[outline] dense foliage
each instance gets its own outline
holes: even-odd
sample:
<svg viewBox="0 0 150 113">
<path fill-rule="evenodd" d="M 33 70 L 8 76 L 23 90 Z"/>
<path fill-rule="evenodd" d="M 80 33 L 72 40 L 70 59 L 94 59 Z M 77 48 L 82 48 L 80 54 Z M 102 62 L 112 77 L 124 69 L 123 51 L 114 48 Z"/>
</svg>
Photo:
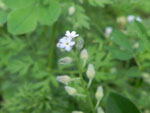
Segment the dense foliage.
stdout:
<svg viewBox="0 0 150 113">
<path fill-rule="evenodd" d="M 72 52 L 61 52 L 56 46 L 57 42 L 67 30 L 75 30 L 84 40 L 84 48 L 88 49 L 89 56 L 88 63 L 93 63 L 96 71 L 96 73 L 91 86 L 89 89 L 93 103 L 96 103 L 95 94 L 98 85 L 102 85 L 104 90 L 104 97 L 100 104 L 106 113 L 150 113 L 150 34 L 150 20 L 149 16 L 150 12 L 150 0 L 0 0 L 0 113 L 70 113 L 75 110 L 83 111 L 85 113 L 91 113 L 90 107 L 89 107 L 85 98 L 69 96 L 65 90 L 63 85 L 56 80 L 56 75 L 68 75 L 71 77 L 79 76 L 78 70 L 75 63 L 60 66 L 59 59 L 68 56 L 72 57 Z M 71 86 L 75 87 L 79 92 L 83 93 L 84 91 L 79 81 L 71 83 Z M 142 19 L 129 22 L 128 15 L 133 15 Z M 109 36 L 105 30 L 108 26 L 112 27 L 112 32 Z M 86 75 L 87 66 L 86 65 L 83 75 L 84 80 L 88 82 Z M 81 51 L 77 50 L 79 54 Z"/>
</svg>

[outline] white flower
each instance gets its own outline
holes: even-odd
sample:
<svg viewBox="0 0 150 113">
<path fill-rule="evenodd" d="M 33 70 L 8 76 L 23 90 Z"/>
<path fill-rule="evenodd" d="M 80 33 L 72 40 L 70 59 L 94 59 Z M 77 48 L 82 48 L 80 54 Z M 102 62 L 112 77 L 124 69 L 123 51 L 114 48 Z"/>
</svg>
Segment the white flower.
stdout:
<svg viewBox="0 0 150 113">
<path fill-rule="evenodd" d="M 135 16 L 133 15 L 129 15 L 127 18 L 128 22 L 133 22 L 135 20 Z"/>
<path fill-rule="evenodd" d="M 70 51 L 75 44 L 75 42 L 71 40 L 73 39 L 68 37 L 64 37 L 60 39 L 57 45 L 57 47 L 62 48 L 60 49 L 65 49 L 66 51 Z"/>
<path fill-rule="evenodd" d="M 72 113 L 84 113 L 81 111 L 72 111 Z"/>
<path fill-rule="evenodd" d="M 70 57 L 63 57 L 65 58 L 61 58 L 59 61 L 60 64 L 69 64 L 74 60 Z"/>
<path fill-rule="evenodd" d="M 142 20 L 139 16 L 129 15 L 127 18 L 128 22 L 132 22 L 136 20 L 136 21 L 141 22 L 142 22 Z"/>
<path fill-rule="evenodd" d="M 75 11 L 75 7 L 74 6 L 70 6 L 72 7 L 69 7 L 69 15 L 73 15 Z"/>
<path fill-rule="evenodd" d="M 73 96 L 77 95 L 77 90 L 76 89 L 69 86 L 65 86 L 65 89 L 69 95 Z"/>
<path fill-rule="evenodd" d="M 103 111 L 102 107 L 98 107 L 97 112 L 98 113 L 104 113 L 104 109 Z"/>
<path fill-rule="evenodd" d="M 57 76 L 56 79 L 60 82 L 66 85 L 71 81 L 71 78 L 70 77 L 66 75 L 61 75 L 63 76 Z"/>
<path fill-rule="evenodd" d="M 93 79 L 95 75 L 95 71 L 94 66 L 93 64 L 89 64 L 88 66 L 87 73 L 86 71 L 87 76 L 89 79 Z"/>
<path fill-rule="evenodd" d="M 103 93 L 103 89 L 102 86 L 99 86 L 97 89 L 96 94 L 95 95 L 97 100 L 101 100 L 104 95 Z"/>
<path fill-rule="evenodd" d="M 134 18 L 137 20 L 135 21 L 142 22 L 142 19 L 139 17 Z"/>
<path fill-rule="evenodd" d="M 111 28 L 113 27 L 106 27 L 105 32 L 106 37 L 109 37 L 111 34 L 113 29 Z"/>
<path fill-rule="evenodd" d="M 79 35 L 78 33 L 77 35 L 75 31 L 69 32 L 71 31 L 66 31 L 65 37 L 66 36 L 69 38 L 74 38 L 79 36 Z"/>
</svg>

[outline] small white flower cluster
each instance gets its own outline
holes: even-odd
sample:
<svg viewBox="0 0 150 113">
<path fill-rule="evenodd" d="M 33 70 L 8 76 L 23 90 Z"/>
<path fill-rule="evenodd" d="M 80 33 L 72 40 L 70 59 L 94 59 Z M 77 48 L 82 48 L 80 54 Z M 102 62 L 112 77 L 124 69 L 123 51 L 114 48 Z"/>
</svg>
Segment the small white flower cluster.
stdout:
<svg viewBox="0 0 150 113">
<path fill-rule="evenodd" d="M 57 47 L 64 50 L 69 51 L 71 51 L 73 46 L 75 45 L 75 43 L 74 39 L 80 35 L 78 33 L 77 35 L 75 31 L 69 32 L 71 31 L 66 31 L 66 32 L 65 36 L 61 38 L 57 44 Z"/>
<path fill-rule="evenodd" d="M 69 86 L 69 83 L 73 81 L 80 80 L 81 80 L 81 83 L 83 83 L 83 88 L 84 90 L 88 90 L 90 87 L 94 78 L 96 74 L 95 68 L 93 64 L 88 64 L 87 68 L 86 75 L 89 80 L 86 88 L 86 83 L 83 78 L 81 73 L 84 73 L 82 72 L 85 68 L 87 63 L 87 61 L 89 57 L 88 51 L 86 49 L 82 49 L 83 47 L 84 41 L 85 40 L 81 39 L 79 41 L 78 39 L 76 46 L 77 50 L 83 50 L 80 53 L 80 58 L 76 58 L 76 60 L 75 61 L 77 61 L 79 67 L 78 67 L 81 72 L 79 75 L 81 77 L 78 77 L 72 78 L 67 75 L 65 75 L 57 76 L 56 79 L 61 83 L 65 85 L 65 89 L 68 94 L 72 96 L 86 97 L 89 98 L 88 95 L 89 94 L 82 94 L 78 93 L 77 89 L 73 87 Z M 70 51 L 75 43 L 74 41 L 73 41 L 75 37 L 79 36 L 75 31 L 71 32 L 67 31 L 65 35 L 66 36 L 61 39 L 60 39 L 58 44 L 57 44 L 59 48 L 64 49 L 67 51 Z M 104 95 L 103 92 L 103 87 L 101 86 L 99 86 L 96 91 L 95 95 L 97 102 L 97 104 L 95 106 L 95 110 L 97 110 L 97 113 L 104 113 L 103 109 L 100 107 L 99 106 L 100 102 L 102 99 Z M 73 61 L 74 61 L 71 57 L 64 57 L 59 60 L 59 64 L 69 64 Z M 81 111 L 72 111 L 72 113 L 84 113 Z M 73 51 L 73 55 L 77 56 L 75 54 Z M 110 34 L 110 31 L 109 32 Z"/>
<path fill-rule="evenodd" d="M 130 23 L 136 20 L 136 21 L 141 22 L 142 22 L 142 20 L 139 16 L 129 15 L 127 17 L 127 21 Z"/>
</svg>

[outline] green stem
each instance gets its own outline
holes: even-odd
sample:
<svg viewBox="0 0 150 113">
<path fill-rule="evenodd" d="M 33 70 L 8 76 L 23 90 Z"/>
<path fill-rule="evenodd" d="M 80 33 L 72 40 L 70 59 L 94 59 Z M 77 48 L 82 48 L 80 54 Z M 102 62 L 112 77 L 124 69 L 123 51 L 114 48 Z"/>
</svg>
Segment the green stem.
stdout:
<svg viewBox="0 0 150 113">
<path fill-rule="evenodd" d="M 95 109 L 96 111 L 100 103 L 100 100 L 98 100 L 96 106 L 95 105 Z"/>
<path fill-rule="evenodd" d="M 91 109 L 92 113 L 95 113 L 95 111 L 93 103 L 89 92 L 86 86 L 85 82 L 83 78 L 83 74 L 81 73 L 83 73 L 83 69 L 81 65 L 80 64 L 78 57 L 77 58 L 76 54 L 73 53 L 76 59 L 79 72 L 79 76 L 83 87 L 85 92 L 86 92 L 88 102 Z"/>
<path fill-rule="evenodd" d="M 57 24 L 56 22 L 53 26 L 52 30 L 52 34 L 50 43 L 51 43 L 50 47 L 49 60 L 48 59 L 49 63 L 48 61 L 48 66 L 51 70 L 52 69 L 54 62 L 53 64 L 54 60 L 54 58 L 53 60 L 55 52 L 55 48 L 56 34 L 57 28 Z"/>
</svg>

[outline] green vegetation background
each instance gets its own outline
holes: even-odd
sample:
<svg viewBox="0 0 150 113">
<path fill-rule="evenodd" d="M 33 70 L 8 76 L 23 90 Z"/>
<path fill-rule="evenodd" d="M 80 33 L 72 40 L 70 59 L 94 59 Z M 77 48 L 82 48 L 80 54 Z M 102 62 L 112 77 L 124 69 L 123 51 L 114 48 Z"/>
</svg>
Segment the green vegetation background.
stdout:
<svg viewBox="0 0 150 113">
<path fill-rule="evenodd" d="M 90 113 L 85 100 L 80 98 L 73 98 L 67 95 L 63 85 L 58 83 L 56 80 L 57 75 L 67 74 L 72 77 L 79 74 L 74 64 L 67 65 L 63 66 L 58 64 L 58 60 L 63 57 L 71 54 L 66 52 L 60 52 L 56 47 L 57 42 L 64 34 L 66 30 L 76 30 L 85 41 L 85 47 L 89 51 L 90 58 L 88 62 L 92 62 L 96 68 L 96 76 L 90 89 L 94 101 L 94 96 L 97 86 L 102 84 L 105 96 L 101 105 L 106 110 L 106 100 L 109 92 L 114 91 L 130 99 L 142 113 L 150 113 L 150 36 L 150 0 L 0 0 L 0 113 L 70 113 L 74 110 L 81 110 L 86 113 Z M 131 14 L 142 18 L 142 23 L 136 21 L 129 24 L 126 19 L 127 16 Z M 104 30 L 107 26 L 112 26 L 113 30 L 112 37 L 106 38 Z M 79 82 L 78 84 L 71 84 L 75 87 L 82 93 L 82 89 Z M 71 14 L 69 14 L 70 7 L 74 7 L 75 11 Z M 138 43 L 138 48 L 133 47 Z M 117 112 L 120 113 L 126 113 L 124 112 Z"/>
</svg>

